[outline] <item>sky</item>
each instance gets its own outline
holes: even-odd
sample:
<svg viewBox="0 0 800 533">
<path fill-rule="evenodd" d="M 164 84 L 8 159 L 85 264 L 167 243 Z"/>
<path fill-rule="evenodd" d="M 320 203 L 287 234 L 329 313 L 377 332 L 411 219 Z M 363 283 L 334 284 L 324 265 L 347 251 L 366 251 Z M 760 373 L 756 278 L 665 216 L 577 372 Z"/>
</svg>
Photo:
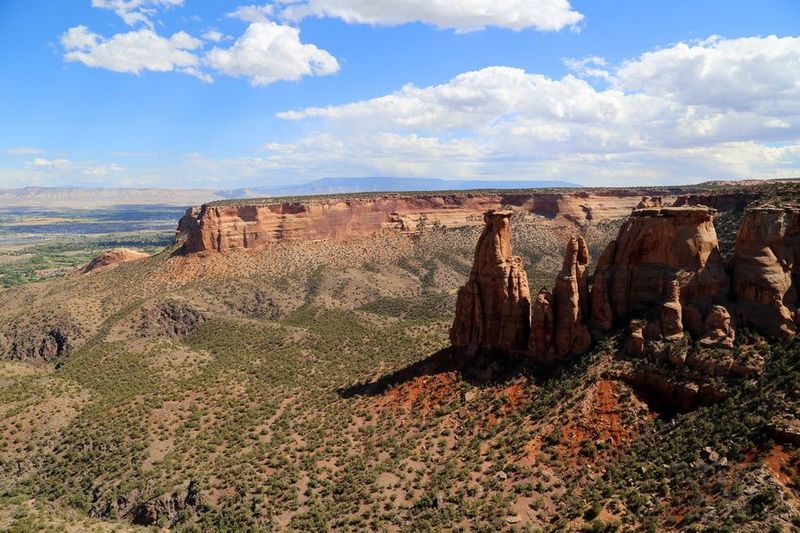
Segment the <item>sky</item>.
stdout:
<svg viewBox="0 0 800 533">
<path fill-rule="evenodd" d="M 800 177 L 800 0 L 273 0 L 263 3 L 185 0 L 0 0 L 0 188 L 34 186 L 239 188 L 298 184 L 324 177 L 392 176 L 467 179 L 564 180 L 592 186 L 678 184 L 717 179 Z"/>
</svg>

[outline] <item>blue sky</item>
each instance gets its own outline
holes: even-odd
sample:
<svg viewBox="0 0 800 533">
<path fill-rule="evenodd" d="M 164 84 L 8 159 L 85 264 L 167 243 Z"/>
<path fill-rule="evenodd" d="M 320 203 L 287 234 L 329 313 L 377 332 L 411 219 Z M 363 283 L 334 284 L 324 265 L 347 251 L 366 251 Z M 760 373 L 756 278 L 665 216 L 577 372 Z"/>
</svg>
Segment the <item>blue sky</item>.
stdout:
<svg viewBox="0 0 800 533">
<path fill-rule="evenodd" d="M 33 185 L 213 187 L 226 188 L 303 182 L 325 176 L 423 176 L 468 179 L 563 179 L 590 185 L 685 183 L 708 179 L 800 176 L 800 3 L 795 0 L 726 1 L 528 0 L 283 0 L 256 4 L 186 0 L 98 0 L 44 1 L 0 0 L 0 64 L 5 72 L 0 87 L 0 188 Z"/>
</svg>

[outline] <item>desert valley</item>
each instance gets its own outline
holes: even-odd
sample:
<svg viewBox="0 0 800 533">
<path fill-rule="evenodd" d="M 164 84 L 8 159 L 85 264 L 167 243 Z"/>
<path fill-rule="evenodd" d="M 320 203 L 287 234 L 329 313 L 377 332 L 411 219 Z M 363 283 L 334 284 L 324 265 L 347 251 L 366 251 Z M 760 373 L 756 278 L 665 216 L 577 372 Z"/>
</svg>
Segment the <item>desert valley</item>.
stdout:
<svg viewBox="0 0 800 533">
<path fill-rule="evenodd" d="M 1 525 L 11 529 L 122 530 L 145 526 L 187 530 L 396 530 L 447 529 L 559 531 L 788 530 L 798 526 L 800 420 L 798 413 L 800 373 L 796 333 L 800 215 L 794 182 L 627 190 L 602 189 L 363 194 L 281 199 L 219 201 L 189 209 L 177 225 L 175 243 L 152 255 L 130 250 L 112 250 L 62 277 L 0 291 L 0 397 Z"/>
<path fill-rule="evenodd" d="M 662 533 L 800 533 L 800 0 L 259 0 L 254 2 L 183 0 L 0 0 L 0 533 L 66 532 L 255 533 L 267 532 Z"/>
</svg>

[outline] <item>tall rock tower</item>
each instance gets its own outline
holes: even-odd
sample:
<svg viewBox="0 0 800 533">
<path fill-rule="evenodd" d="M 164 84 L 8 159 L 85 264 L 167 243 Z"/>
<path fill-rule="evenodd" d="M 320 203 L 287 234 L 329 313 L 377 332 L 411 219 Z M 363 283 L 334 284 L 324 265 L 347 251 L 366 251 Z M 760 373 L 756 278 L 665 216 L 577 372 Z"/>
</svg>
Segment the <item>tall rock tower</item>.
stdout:
<svg viewBox="0 0 800 533">
<path fill-rule="evenodd" d="M 514 353 L 527 351 L 530 327 L 530 313 L 531 301 L 527 277 L 520 258 L 512 255 L 510 239 L 510 225 L 511 211 L 497 210 L 485 212 L 484 219 L 486 224 L 476 247 L 473 267 L 467 282 L 458 292 L 455 320 L 449 333 L 453 347 L 464 349 L 469 354 L 499 352 Z"/>
</svg>

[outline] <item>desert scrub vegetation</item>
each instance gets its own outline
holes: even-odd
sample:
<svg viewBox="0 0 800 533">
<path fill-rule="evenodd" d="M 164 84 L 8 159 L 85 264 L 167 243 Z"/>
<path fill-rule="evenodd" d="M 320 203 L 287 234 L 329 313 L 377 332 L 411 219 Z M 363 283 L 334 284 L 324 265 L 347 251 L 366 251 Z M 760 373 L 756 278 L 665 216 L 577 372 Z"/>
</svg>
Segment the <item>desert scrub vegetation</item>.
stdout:
<svg viewBox="0 0 800 533">
<path fill-rule="evenodd" d="M 57 363 L 37 366 L 21 364 L 0 372 L 0 505 L 20 506 L 31 500 L 47 509 L 67 509 L 76 516 L 191 531 L 336 530 L 448 530 L 635 531 L 709 527 L 700 511 L 713 506 L 715 523 L 763 530 L 792 523 L 783 510 L 796 486 L 798 450 L 771 442 L 766 428 L 773 414 L 796 411 L 798 344 L 770 345 L 739 331 L 737 351 L 756 351 L 769 362 L 765 378 L 732 380 L 725 402 L 676 416 L 651 412 L 633 389 L 615 380 L 608 366 L 617 346 L 612 338 L 592 353 L 552 371 L 522 364 L 510 375 L 485 367 L 472 372 L 433 367 L 447 346 L 455 293 L 468 274 L 479 229 L 431 227 L 379 259 L 372 253 L 383 241 L 356 251 L 331 243 L 276 248 L 260 255 L 215 256 L 202 263 L 167 253 L 107 274 L 13 289 L 15 298 L 31 307 L 29 323 L 44 326 L 68 311 L 80 319 L 85 342 Z M 533 285 L 550 285 L 561 264 L 564 227 L 554 230 L 535 217 L 522 217 L 515 229 L 515 253 L 524 256 Z M 181 338 L 136 336 L 136 318 L 145 305 L 172 298 L 204 310 L 208 319 Z M 618 229 L 612 223 L 582 227 L 595 255 Z M 765 472 L 779 452 L 794 486 L 778 487 Z M 21 512 L 15 523 L 21 528 L 37 526 L 48 513 Z M 706 448 L 729 461 L 723 467 Z"/>
</svg>

